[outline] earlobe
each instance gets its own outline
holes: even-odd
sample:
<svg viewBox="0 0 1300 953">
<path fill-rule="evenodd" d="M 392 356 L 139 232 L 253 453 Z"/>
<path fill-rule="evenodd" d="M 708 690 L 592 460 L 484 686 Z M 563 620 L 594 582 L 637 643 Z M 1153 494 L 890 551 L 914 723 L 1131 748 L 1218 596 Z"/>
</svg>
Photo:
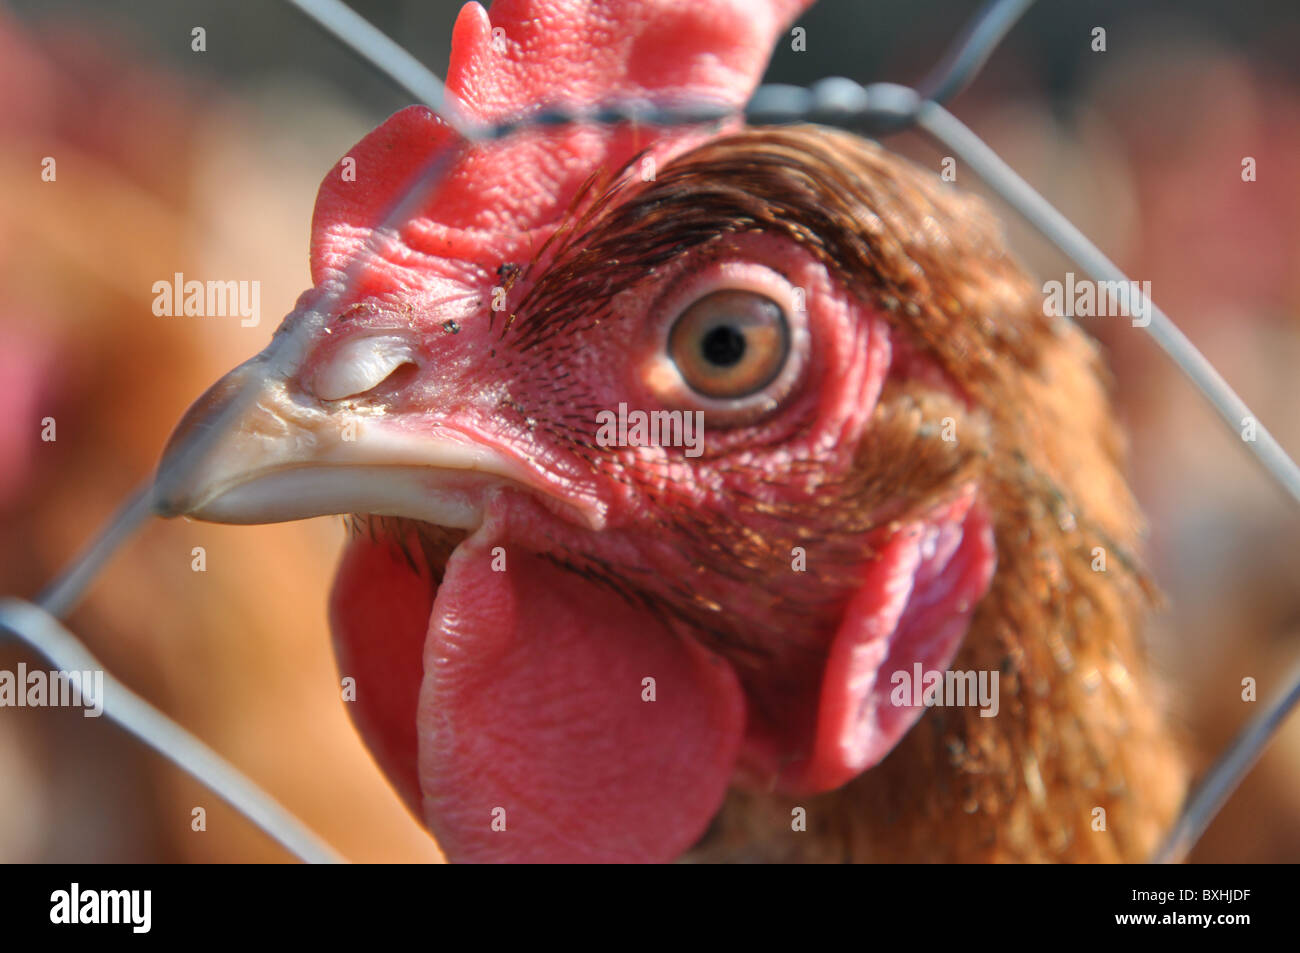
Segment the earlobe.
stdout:
<svg viewBox="0 0 1300 953">
<path fill-rule="evenodd" d="M 919 521 L 902 526 L 881 549 L 878 558 L 866 568 L 863 583 L 851 600 L 832 643 L 822 685 L 812 757 L 797 787 L 814 792 L 835 789 L 882 760 L 924 714 L 927 701 L 935 701 L 914 683 L 918 676 L 930 676 L 926 684 L 942 679 L 967 632 L 975 607 L 988 591 L 997 561 L 990 518 L 972 490 Z"/>
</svg>

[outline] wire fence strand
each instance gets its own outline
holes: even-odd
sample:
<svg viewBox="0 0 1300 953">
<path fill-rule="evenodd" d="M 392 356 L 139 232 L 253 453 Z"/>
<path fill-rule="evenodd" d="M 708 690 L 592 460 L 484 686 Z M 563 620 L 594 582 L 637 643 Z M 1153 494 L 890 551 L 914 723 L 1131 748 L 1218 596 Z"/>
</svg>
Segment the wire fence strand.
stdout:
<svg viewBox="0 0 1300 953">
<path fill-rule="evenodd" d="M 17 636 L 60 671 L 71 673 L 103 672 L 103 713 L 178 767 L 190 774 L 301 860 L 313 863 L 341 863 L 342 858 L 274 799 L 206 745 L 105 671 L 101 663 L 50 613 L 25 601 L 3 597 L 0 601 L 0 626 Z"/>
<path fill-rule="evenodd" d="M 478 140 L 483 134 L 483 127 L 467 114 L 463 107 L 438 76 L 426 67 L 408 51 L 340 0 L 285 0 L 293 7 L 376 70 L 386 75 L 401 88 L 432 109 L 466 140 Z"/>
<path fill-rule="evenodd" d="M 816 122 L 882 136 L 915 126 L 962 158 L 997 195 L 1096 281 L 1121 282 L 1122 289 L 1134 288 L 1122 271 L 943 105 L 968 85 L 1034 0 L 992 0 L 984 5 L 917 89 L 889 83 L 860 84 L 844 78 L 830 78 L 808 87 L 762 85 L 740 112 L 752 125 Z M 627 122 L 675 126 L 714 122 L 735 116 L 737 110 L 711 102 L 669 104 L 621 100 L 590 104 L 544 103 L 527 115 L 486 126 L 470 118 L 439 77 L 340 0 L 286 0 L 354 53 L 437 113 L 462 139 L 435 152 L 354 257 L 344 275 L 303 313 L 292 315 L 294 330 L 257 359 L 271 365 L 293 360 L 307 336 L 353 288 L 359 271 L 426 199 L 463 143 L 500 138 L 528 128 L 577 122 L 612 124 Z M 39 597 L 40 607 L 15 599 L 0 600 L 0 624 L 69 672 L 102 668 L 56 617 L 68 611 L 117 548 L 156 510 L 167 511 L 167 485 L 200 464 L 224 422 L 244 408 L 260 378 L 250 374 L 248 382 L 214 427 L 189 436 L 153 485 L 134 495 L 91 546 Z M 311 861 L 338 861 L 338 856 L 236 769 L 134 693 L 106 675 L 106 714 L 212 790 L 300 858 Z M 1146 330 L 1237 436 L 1250 420 L 1257 438 L 1242 444 L 1295 503 L 1300 503 L 1300 469 L 1210 363 L 1159 308 L 1142 297 L 1152 316 Z M 1287 688 L 1255 718 L 1196 787 L 1155 860 L 1182 860 L 1300 699 L 1300 669 Z"/>
<path fill-rule="evenodd" d="M 153 514 L 153 485 L 150 483 L 133 493 L 84 552 L 74 559 L 71 565 L 36 597 L 37 604 L 56 617 L 62 617 L 72 609 L 108 561 Z"/>
</svg>

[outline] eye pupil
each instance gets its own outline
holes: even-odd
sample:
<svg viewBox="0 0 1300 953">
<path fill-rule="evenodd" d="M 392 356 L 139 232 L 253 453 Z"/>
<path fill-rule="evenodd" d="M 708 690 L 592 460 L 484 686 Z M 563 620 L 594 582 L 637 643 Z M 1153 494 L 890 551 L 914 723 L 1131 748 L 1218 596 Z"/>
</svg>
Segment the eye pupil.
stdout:
<svg viewBox="0 0 1300 953">
<path fill-rule="evenodd" d="M 710 363 L 719 367 L 732 367 L 739 363 L 744 356 L 746 348 L 746 340 L 744 335 L 732 325 L 720 325 L 708 331 L 701 341 L 701 354 Z"/>
<path fill-rule="evenodd" d="M 787 362 L 790 352 L 789 329 L 785 312 L 777 302 L 753 290 L 729 288 L 713 292 L 698 298 L 679 313 L 668 335 L 667 350 L 684 383 L 699 395 L 717 400 L 740 400 L 759 393 L 775 380 Z"/>
</svg>

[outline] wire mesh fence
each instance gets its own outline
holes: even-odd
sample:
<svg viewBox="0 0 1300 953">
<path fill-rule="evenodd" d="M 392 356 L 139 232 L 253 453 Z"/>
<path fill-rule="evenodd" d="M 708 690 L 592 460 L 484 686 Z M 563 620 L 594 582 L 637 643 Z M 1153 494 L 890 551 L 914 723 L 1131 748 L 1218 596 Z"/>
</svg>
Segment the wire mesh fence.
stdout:
<svg viewBox="0 0 1300 953">
<path fill-rule="evenodd" d="M 349 295 L 381 245 L 423 206 L 444 176 L 460 145 L 523 135 L 536 128 L 573 124 L 638 124 L 651 127 L 706 126 L 741 119 L 754 126 L 814 122 L 884 139 L 907 130 L 920 131 L 963 162 L 1006 203 L 1096 282 L 1112 282 L 1124 290 L 1138 287 L 1070 222 L 1035 191 L 978 136 L 944 107 L 971 83 L 1033 0 L 991 0 L 977 13 L 934 69 L 914 87 L 885 82 L 863 85 L 845 78 L 828 78 L 809 87 L 762 85 L 741 111 L 716 103 L 613 100 L 595 103 L 540 102 L 528 114 L 490 125 L 475 120 L 426 67 L 339 0 L 286 0 L 309 19 L 442 118 L 459 137 L 436 152 L 369 237 L 340 280 L 329 285 L 298 316 L 291 333 L 278 336 L 264 356 L 264 372 L 300 359 L 305 341 Z M 155 479 L 132 496 L 79 558 L 32 602 L 10 598 L 0 601 L 0 625 L 60 669 L 72 672 L 103 671 L 103 666 L 60 621 L 74 606 L 113 553 L 150 517 L 172 513 L 171 488 L 199 466 L 223 428 L 252 401 L 262 377 L 250 374 L 240 394 L 227 404 L 216 426 L 188 434 Z M 338 861 L 339 855 L 225 760 L 111 676 L 105 677 L 104 712 L 146 744 L 196 778 L 296 856 L 311 862 Z M 1240 443 L 1294 502 L 1300 503 L 1300 469 L 1227 382 L 1158 306 L 1146 299 L 1121 304 L 1150 310 L 1152 320 L 1143 328 L 1237 437 L 1248 421 L 1254 438 Z M 1298 672 L 1244 729 L 1200 781 L 1154 861 L 1181 861 L 1300 699 L 1300 676 Z"/>
</svg>

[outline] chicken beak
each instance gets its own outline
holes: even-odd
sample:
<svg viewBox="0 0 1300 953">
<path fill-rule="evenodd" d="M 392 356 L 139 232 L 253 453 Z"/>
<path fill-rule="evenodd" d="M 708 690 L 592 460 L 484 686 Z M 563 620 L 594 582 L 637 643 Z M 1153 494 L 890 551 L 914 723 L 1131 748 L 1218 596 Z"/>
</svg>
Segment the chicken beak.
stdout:
<svg viewBox="0 0 1300 953">
<path fill-rule="evenodd" d="M 422 415 L 418 426 L 358 401 L 327 402 L 303 393 L 259 356 L 234 370 L 205 393 L 187 412 L 165 449 L 154 491 L 155 507 L 163 516 L 187 515 L 201 520 L 229 523 L 279 522 L 332 514 L 362 513 L 412 518 L 451 528 L 472 529 L 480 525 L 490 490 L 508 483 L 547 493 L 545 475 L 482 438 Z M 589 526 L 595 513 L 581 514 Z"/>
</svg>

